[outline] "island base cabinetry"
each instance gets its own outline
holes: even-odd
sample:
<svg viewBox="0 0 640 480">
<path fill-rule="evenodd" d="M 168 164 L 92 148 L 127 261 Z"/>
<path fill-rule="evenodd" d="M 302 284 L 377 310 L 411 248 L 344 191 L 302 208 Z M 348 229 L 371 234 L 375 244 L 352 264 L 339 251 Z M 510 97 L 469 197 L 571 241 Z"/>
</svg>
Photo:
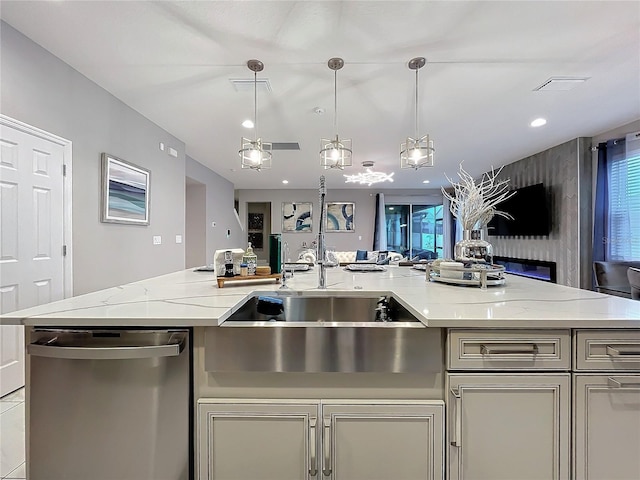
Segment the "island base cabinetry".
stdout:
<svg viewBox="0 0 640 480">
<path fill-rule="evenodd" d="M 574 337 L 576 372 L 573 376 L 574 418 L 574 478 L 593 480 L 630 480 L 640 479 L 640 330 L 577 330 Z"/>
<path fill-rule="evenodd" d="M 238 480 L 255 479 L 290 480 L 311 479 L 334 480 L 435 480 L 444 478 L 444 405 L 443 401 L 299 400 L 200 399 L 198 403 L 198 480 Z"/>
<path fill-rule="evenodd" d="M 448 459 L 447 464 L 447 479 L 452 480 L 566 480 L 570 479 L 571 375 L 571 331 L 566 329 L 536 330 L 494 329 L 449 329 L 447 339 L 447 369 L 446 382 Z"/>
<path fill-rule="evenodd" d="M 570 374 L 526 374 L 447 374 L 448 408 L 448 466 L 447 479 L 452 480 L 564 480 L 569 478 L 570 448 Z"/>
</svg>

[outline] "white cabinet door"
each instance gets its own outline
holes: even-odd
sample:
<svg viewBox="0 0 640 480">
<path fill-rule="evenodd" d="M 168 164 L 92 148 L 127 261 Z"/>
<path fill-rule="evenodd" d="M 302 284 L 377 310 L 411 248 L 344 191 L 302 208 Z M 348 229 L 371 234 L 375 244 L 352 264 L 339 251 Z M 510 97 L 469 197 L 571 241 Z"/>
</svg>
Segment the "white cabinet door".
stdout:
<svg viewBox="0 0 640 480">
<path fill-rule="evenodd" d="M 328 480 L 440 480 L 444 478 L 444 403 L 440 401 L 336 401 L 322 401 L 322 453 L 319 479 Z"/>
<path fill-rule="evenodd" d="M 202 399 L 198 403 L 198 434 L 197 447 L 199 480 L 296 480 L 321 478 L 317 469 L 318 428 L 317 423 L 319 402 L 312 402 L 279 400 L 267 401 Z"/>
<path fill-rule="evenodd" d="M 574 374 L 574 403 L 575 407 L 574 422 L 574 475 L 576 480 L 586 479 L 593 480 L 631 480 L 640 478 L 640 374 L 628 375 L 614 373 L 607 375 Z"/>
<path fill-rule="evenodd" d="M 570 374 L 535 374 L 447 374 L 447 402 L 448 480 L 564 480 L 569 478 L 570 448 Z"/>
</svg>

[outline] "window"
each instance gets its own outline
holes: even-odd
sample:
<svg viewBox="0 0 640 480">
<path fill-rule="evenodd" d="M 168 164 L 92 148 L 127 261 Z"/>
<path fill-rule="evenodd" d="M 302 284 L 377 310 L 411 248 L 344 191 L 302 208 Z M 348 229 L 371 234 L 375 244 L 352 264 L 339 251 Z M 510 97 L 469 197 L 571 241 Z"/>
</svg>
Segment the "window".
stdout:
<svg viewBox="0 0 640 480">
<path fill-rule="evenodd" d="M 387 248 L 392 251 L 396 251 L 409 258 L 417 256 L 426 259 L 442 258 L 444 241 L 443 234 L 443 205 L 436 205 L 401 204 L 403 205 L 385 205 L 385 215 L 387 238 Z"/>
<path fill-rule="evenodd" d="M 625 150 L 612 158 L 609 163 L 608 176 L 608 195 L 607 248 L 608 252 L 607 259 L 627 261 L 640 259 L 640 139 L 632 139 L 633 135 L 628 135 Z"/>
</svg>

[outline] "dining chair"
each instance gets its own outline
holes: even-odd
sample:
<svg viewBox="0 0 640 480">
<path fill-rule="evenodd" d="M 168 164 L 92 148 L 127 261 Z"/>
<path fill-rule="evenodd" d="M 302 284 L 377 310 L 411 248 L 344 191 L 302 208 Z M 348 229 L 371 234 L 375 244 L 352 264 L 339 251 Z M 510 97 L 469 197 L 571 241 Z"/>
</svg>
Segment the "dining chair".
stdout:
<svg viewBox="0 0 640 480">
<path fill-rule="evenodd" d="M 631 298 L 635 300 L 640 300 L 640 268 L 629 267 L 627 271 L 627 275 L 631 288 Z"/>
</svg>

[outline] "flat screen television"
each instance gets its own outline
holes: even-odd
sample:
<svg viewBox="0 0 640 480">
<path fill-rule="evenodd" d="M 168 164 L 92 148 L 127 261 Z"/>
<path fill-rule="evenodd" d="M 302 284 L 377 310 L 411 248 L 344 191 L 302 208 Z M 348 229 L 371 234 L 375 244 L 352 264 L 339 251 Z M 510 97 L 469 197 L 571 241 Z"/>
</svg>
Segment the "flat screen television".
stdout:
<svg viewBox="0 0 640 480">
<path fill-rule="evenodd" d="M 507 212 L 512 216 L 513 220 L 496 215 L 488 224 L 488 234 L 492 236 L 548 236 L 551 229 L 551 222 L 548 196 L 543 183 L 537 184 L 517 189 L 515 195 L 496 206 L 497 210 Z"/>
</svg>

